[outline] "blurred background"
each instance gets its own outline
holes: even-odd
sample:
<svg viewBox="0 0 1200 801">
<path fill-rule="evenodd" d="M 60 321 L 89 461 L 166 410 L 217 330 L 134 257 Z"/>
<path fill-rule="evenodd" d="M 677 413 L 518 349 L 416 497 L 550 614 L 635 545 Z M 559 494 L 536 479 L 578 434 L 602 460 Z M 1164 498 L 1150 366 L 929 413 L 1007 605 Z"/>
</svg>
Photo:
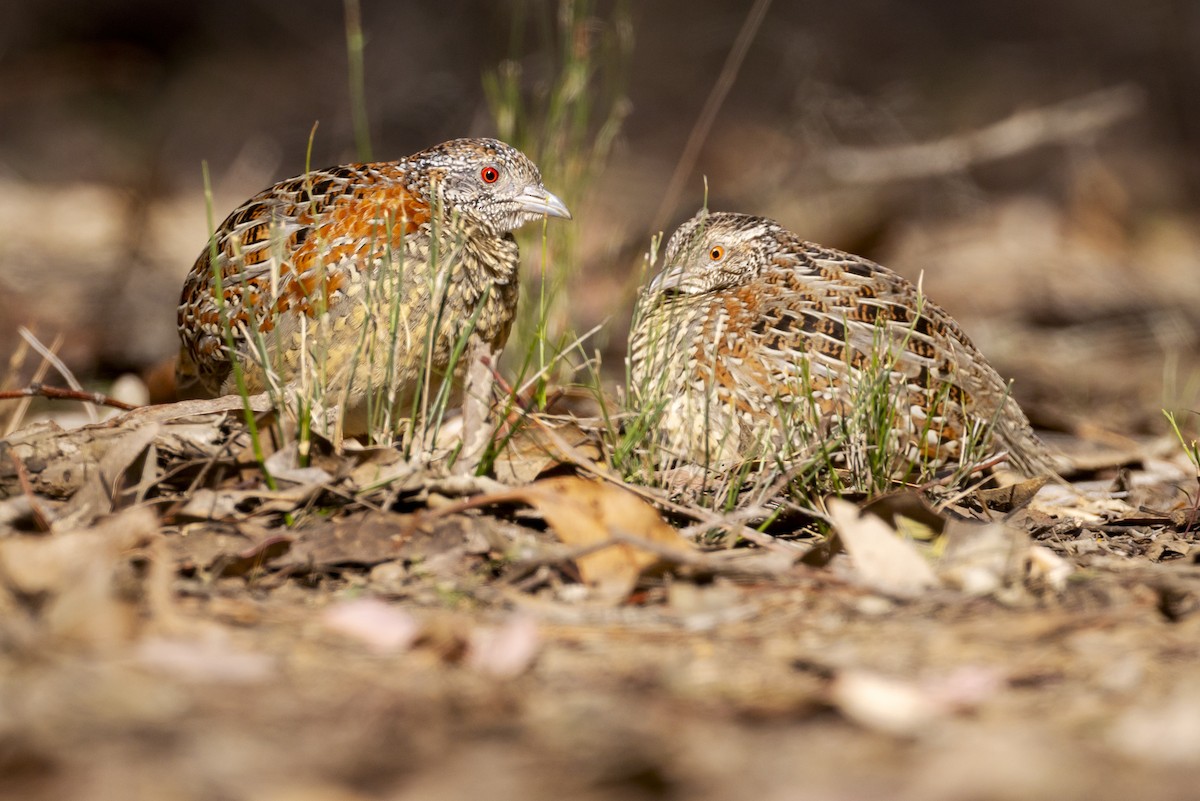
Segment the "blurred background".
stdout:
<svg viewBox="0 0 1200 801">
<path fill-rule="evenodd" d="M 806 238 L 866 255 L 917 281 L 962 323 L 1040 425 L 1070 432 L 1098 428 L 1129 434 L 1165 431 L 1160 409 L 1200 407 L 1200 3 L 1195 0 L 968 0 L 809 2 L 588 2 L 560 0 L 427 3 L 361 0 L 364 105 L 371 156 L 395 159 L 451 137 L 498 134 L 527 149 L 543 167 L 548 187 L 569 200 L 576 222 L 549 229 L 556 238 L 545 267 L 557 287 L 554 325 L 581 331 L 608 320 L 588 349 L 601 351 L 607 376 L 619 378 L 629 316 L 653 233 L 671 229 L 702 206 L 772 215 Z M 85 383 L 162 370 L 177 350 L 174 320 L 179 286 L 208 236 L 201 163 L 210 166 L 216 220 L 263 187 L 303 171 L 313 125 L 312 166 L 357 160 L 366 142 L 356 135 L 345 5 L 335 0 L 212 0 L 192 4 L 147 0 L 2 2 L 0 34 L 0 358 L 18 353 L 20 325 L 48 343 L 61 335 L 60 355 Z M 540 232 L 534 232 L 525 249 L 532 274 L 538 274 Z M 31 357 L 9 383 L 29 380 Z"/>
</svg>

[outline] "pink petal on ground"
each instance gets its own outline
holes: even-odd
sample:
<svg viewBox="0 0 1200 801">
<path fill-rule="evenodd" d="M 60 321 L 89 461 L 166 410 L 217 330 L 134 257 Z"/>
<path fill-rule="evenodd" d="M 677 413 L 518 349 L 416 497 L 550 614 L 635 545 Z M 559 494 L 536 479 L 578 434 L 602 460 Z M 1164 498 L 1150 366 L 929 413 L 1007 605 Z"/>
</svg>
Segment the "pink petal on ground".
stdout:
<svg viewBox="0 0 1200 801">
<path fill-rule="evenodd" d="M 383 654 L 400 652 L 410 647 L 420 633 L 420 623 L 405 609 L 374 599 L 367 598 L 339 603 L 325 612 L 322 619 L 323 624 L 329 629 L 362 642 L 372 651 Z"/>
</svg>

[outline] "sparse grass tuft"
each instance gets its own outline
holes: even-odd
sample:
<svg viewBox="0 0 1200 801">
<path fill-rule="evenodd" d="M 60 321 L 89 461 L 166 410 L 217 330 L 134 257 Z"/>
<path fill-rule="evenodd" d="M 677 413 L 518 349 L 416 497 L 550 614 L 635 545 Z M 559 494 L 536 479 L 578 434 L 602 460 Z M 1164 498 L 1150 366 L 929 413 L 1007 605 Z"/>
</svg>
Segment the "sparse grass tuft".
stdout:
<svg viewBox="0 0 1200 801">
<path fill-rule="evenodd" d="M 1198 479 L 1200 479 L 1200 440 L 1194 437 L 1190 437 L 1184 433 L 1183 428 L 1178 421 L 1174 412 L 1163 409 L 1163 413 L 1186 456 L 1196 469 Z"/>
<path fill-rule="evenodd" d="M 1188 459 L 1194 467 L 1196 474 L 1197 491 L 1192 500 L 1192 508 L 1185 527 L 1185 533 L 1190 530 L 1196 525 L 1200 511 L 1200 440 L 1192 436 L 1186 435 L 1173 412 L 1165 410 L 1163 412 L 1174 434 Z"/>
<path fill-rule="evenodd" d="M 599 16 L 598 4 L 587 0 L 561 0 L 552 4 L 517 1 L 511 4 L 509 57 L 484 76 L 484 88 L 499 138 L 522 150 L 540 167 L 546 186 L 560 196 L 576 216 L 608 156 L 630 108 L 626 95 L 633 47 L 633 31 L 629 0 L 617 0 L 605 16 Z M 562 225 L 542 229 L 536 246 L 532 241 L 537 229 L 519 235 L 524 253 L 539 253 L 539 269 L 522 272 L 522 295 L 528 299 L 521 304 L 506 353 L 523 361 L 515 368 L 521 383 L 531 374 L 544 376 L 533 387 L 535 399 L 544 404 L 546 385 L 572 371 L 567 353 L 576 350 L 565 290 L 580 268 L 580 226 Z M 549 54 L 547 61 L 534 65 L 527 53 Z M 558 364 L 558 372 L 546 368 Z"/>
<path fill-rule="evenodd" d="M 827 494 L 877 496 L 904 485 L 922 485 L 934 480 L 953 485 L 962 483 L 989 455 L 994 419 L 971 427 L 959 437 L 959 461 L 952 466 L 940 463 L 935 449 L 913 445 L 942 438 L 938 414 L 927 415 L 916 432 L 908 431 L 913 397 L 898 382 L 898 361 L 920 317 L 921 297 L 912 323 L 900 338 L 881 318 L 867 362 L 835 379 L 816 363 L 797 356 L 791 381 L 775 376 L 774 397 L 749 400 L 769 404 L 754 415 L 761 421 L 755 426 L 747 423 L 741 412 L 720 396 L 711 377 L 704 386 L 681 386 L 683 349 L 692 346 L 680 334 L 689 310 L 674 302 L 656 311 L 640 301 L 634 313 L 634 330 L 647 318 L 653 321 L 637 355 L 631 340 L 625 381 L 626 412 L 608 432 L 613 465 L 627 480 L 663 488 L 677 497 L 722 511 L 767 506 L 785 498 L 808 510 Z M 921 403 L 926 409 L 941 409 L 951 404 L 949 385 L 934 385 Z M 657 260 L 660 239 L 654 239 L 647 260 L 647 275 Z M 671 442 L 690 441 L 685 453 L 670 452 Z M 642 361 L 639 370 L 631 369 L 635 356 Z"/>
<path fill-rule="evenodd" d="M 228 352 L 234 353 L 234 327 L 224 301 L 223 282 L 223 266 L 218 258 L 218 244 L 213 213 L 213 198 L 210 174 L 206 160 L 202 164 L 203 182 L 206 204 L 206 217 L 209 230 L 209 254 L 214 276 L 214 295 L 216 299 L 220 324 Z M 255 458 L 263 475 L 264 482 L 270 490 L 276 490 L 277 486 L 266 464 L 266 456 L 259 433 L 257 419 L 249 401 L 249 392 L 242 363 L 236 357 L 232 362 L 232 370 L 238 395 L 243 399 L 243 413 Z"/>
</svg>

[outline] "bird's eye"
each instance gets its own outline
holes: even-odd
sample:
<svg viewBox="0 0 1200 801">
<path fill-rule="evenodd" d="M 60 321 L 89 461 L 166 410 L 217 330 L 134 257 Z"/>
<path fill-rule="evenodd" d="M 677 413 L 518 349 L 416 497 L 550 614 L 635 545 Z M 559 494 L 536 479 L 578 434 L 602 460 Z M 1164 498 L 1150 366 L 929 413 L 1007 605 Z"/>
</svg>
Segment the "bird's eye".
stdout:
<svg viewBox="0 0 1200 801">
<path fill-rule="evenodd" d="M 495 183 L 499 177 L 499 171 L 493 166 L 485 166 L 481 171 L 480 176 L 483 181 L 488 184 Z"/>
<path fill-rule="evenodd" d="M 725 247 L 718 245 L 712 248 L 709 252 L 710 259 L 713 261 L 720 261 L 725 255 Z"/>
</svg>

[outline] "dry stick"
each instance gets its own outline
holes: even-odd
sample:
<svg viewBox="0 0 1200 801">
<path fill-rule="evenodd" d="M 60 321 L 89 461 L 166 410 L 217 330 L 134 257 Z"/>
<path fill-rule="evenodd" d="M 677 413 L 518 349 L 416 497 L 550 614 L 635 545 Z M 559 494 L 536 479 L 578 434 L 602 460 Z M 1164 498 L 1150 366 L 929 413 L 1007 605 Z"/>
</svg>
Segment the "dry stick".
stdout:
<svg viewBox="0 0 1200 801">
<path fill-rule="evenodd" d="M 701 519 L 694 515 L 700 521 L 679 530 L 681 535 L 689 539 L 695 539 L 715 527 L 726 529 L 753 542 L 757 541 L 751 536 L 745 536 L 744 530 L 753 531 L 757 536 L 775 541 L 772 536 L 745 525 L 744 521 L 768 517 L 776 510 L 760 505 L 735 510 L 721 515 L 714 513 L 714 518 L 710 520 Z M 825 515 L 811 510 L 802 510 L 815 519 L 826 519 Z M 791 548 L 777 548 L 777 550 L 793 553 Z"/>
<path fill-rule="evenodd" d="M 563 353 L 568 353 L 583 344 L 589 337 L 601 330 L 606 326 L 611 318 L 606 318 L 602 322 L 598 323 L 591 329 L 576 337 L 567 347 L 563 349 Z M 517 392 L 523 394 L 531 390 L 536 382 L 549 373 L 556 362 L 552 360 L 529 378 L 525 382 Z M 574 368 L 571 373 L 578 372 L 579 368 Z M 561 355 L 555 359 L 562 359 Z"/>
<path fill-rule="evenodd" d="M 0 379 L 0 387 L 8 386 L 16 383 L 16 379 L 30 349 L 27 342 L 21 341 L 9 357 L 6 372 Z M 16 428 L 24 414 L 29 403 L 28 398 L 16 409 L 10 412 L 5 416 L 0 414 L 0 436 L 8 436 Z M 44 370 L 47 366 L 44 361 L 39 367 Z M 17 425 L 12 425 L 15 420 Z"/>
<path fill-rule="evenodd" d="M 0 400 L 39 397 L 60 400 L 69 400 L 110 407 L 126 411 L 130 411 L 139 408 L 138 406 L 114 399 L 100 393 L 49 386 L 35 382 L 23 389 L 0 391 Z"/>
<path fill-rule="evenodd" d="M 23 339 L 59 372 L 71 389 L 82 392 L 82 387 L 71 371 L 55 352 L 41 343 L 31 331 L 22 325 L 17 331 Z M 91 422 L 97 422 L 98 418 L 93 405 L 85 404 L 84 408 Z M 61 342 L 61 334 L 55 341 Z"/>
<path fill-rule="evenodd" d="M 18 404 L 16 409 L 9 419 L 4 434 L 5 438 L 17 429 L 23 421 L 31 402 L 31 397 L 26 397 Z M 40 383 L 49 370 L 50 364 L 44 359 L 38 366 L 32 377 L 33 382 Z M 57 352 L 64 340 L 64 336 L 60 332 L 51 344 L 50 348 L 51 352 Z M 22 349 L 30 347 L 27 340 L 22 340 Z"/>
<path fill-rule="evenodd" d="M 23 339 L 9 356 L 6 373 L 0 381 L 0 384 L 6 384 L 14 381 L 19 372 L 30 349 L 28 342 Z M 58 339 L 63 338 L 60 333 Z"/>
<path fill-rule="evenodd" d="M 1187 518 L 1183 533 L 1188 534 L 1197 523 L 1200 522 L 1200 474 L 1196 476 L 1197 492 L 1193 505 Z"/>
<path fill-rule="evenodd" d="M 573 548 L 563 548 L 559 554 L 537 558 L 515 564 L 514 568 L 521 570 L 521 574 L 504 582 L 510 584 L 521 580 L 530 573 L 541 567 L 557 565 L 569 561 L 573 562 L 616 545 L 628 545 L 650 552 L 666 561 L 670 561 L 689 566 L 707 566 L 704 555 L 698 552 L 677 549 L 630 534 L 619 532 L 611 535 L 609 539 Z"/>
<path fill-rule="evenodd" d="M 978 490 L 987 477 L 981 475 L 981 480 L 975 484 L 966 486 L 934 505 L 943 510 L 954 504 L 958 503 Z M 1009 459 L 1006 451 L 1000 451 L 987 459 L 972 466 L 968 475 L 980 474 L 985 470 L 1004 463 Z M 949 487 L 952 476 L 944 476 L 914 487 L 918 492 L 925 492 L 936 487 Z"/>
<path fill-rule="evenodd" d="M 914 144 L 866 148 L 844 147 L 830 150 L 826 157 L 827 170 L 836 178 L 849 183 L 884 183 L 892 181 L 939 176 L 961 171 L 973 165 L 1004 158 L 1048 144 L 1069 141 L 1081 136 L 1097 132 L 1135 114 L 1144 104 L 1144 94 L 1133 84 L 1122 84 L 1042 108 L 1016 112 L 1003 120 L 967 133 Z"/>
<path fill-rule="evenodd" d="M 748 50 L 771 4 L 771 0 L 756 0 L 734 42 L 718 77 L 690 134 L 651 227 L 651 231 L 660 231 L 673 212 L 683 192 L 685 183 L 689 178 L 718 113 L 735 81 Z"/>
</svg>

